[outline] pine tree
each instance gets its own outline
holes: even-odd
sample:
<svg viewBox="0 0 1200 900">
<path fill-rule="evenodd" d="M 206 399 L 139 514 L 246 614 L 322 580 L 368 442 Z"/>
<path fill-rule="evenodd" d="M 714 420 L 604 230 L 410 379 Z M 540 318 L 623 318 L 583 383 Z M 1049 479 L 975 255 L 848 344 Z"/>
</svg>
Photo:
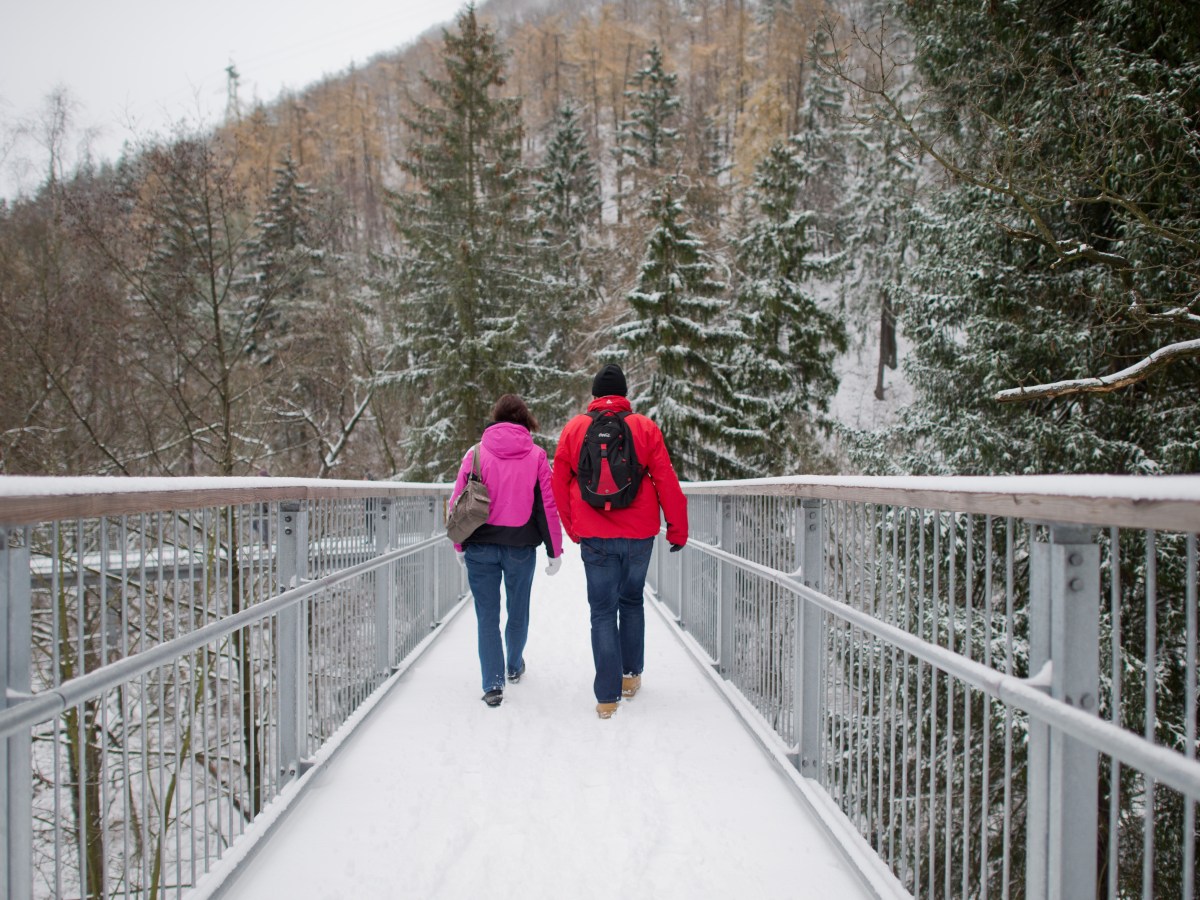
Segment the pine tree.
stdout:
<svg viewBox="0 0 1200 900">
<path fill-rule="evenodd" d="M 678 75 L 666 71 L 663 56 L 657 45 L 652 45 L 645 55 L 644 65 L 629 80 L 630 89 L 624 93 L 631 106 L 629 118 L 620 123 L 617 149 L 619 191 L 623 196 L 644 197 L 656 188 L 663 177 L 674 174 L 679 162 L 679 130 L 673 126 L 681 106 L 681 99 L 675 92 Z"/>
<path fill-rule="evenodd" d="M 248 294 L 245 300 L 248 314 L 254 324 L 252 349 L 261 360 L 268 361 L 278 349 L 277 344 L 283 334 L 289 330 L 288 323 L 304 316 L 306 306 L 311 308 L 313 283 L 321 277 L 322 251 L 316 247 L 313 231 L 314 193 L 310 186 L 302 182 L 292 157 L 289 153 L 276 169 L 273 187 L 254 223 L 257 234 L 250 242 L 250 263 L 252 271 L 245 284 Z"/>
<path fill-rule="evenodd" d="M 617 328 L 614 336 L 628 349 L 635 372 L 639 367 L 650 371 L 649 379 L 632 385 L 634 407 L 655 419 L 666 437 L 676 469 L 686 480 L 744 476 L 752 470 L 740 460 L 739 451 L 756 437 L 740 421 L 727 364 L 742 337 L 727 321 L 728 302 L 721 296 L 727 286 L 713 277 L 714 263 L 694 234 L 669 181 L 651 195 L 648 216 L 653 224 L 636 287 L 627 297 L 635 317 Z"/>
<path fill-rule="evenodd" d="M 593 246 L 600 223 L 601 192 L 597 167 L 589 151 L 576 109 L 569 102 L 558 112 L 542 163 L 535 171 L 532 188 L 541 284 L 524 307 L 522 330 L 529 349 L 527 365 L 532 394 L 545 412 L 564 419 L 577 404 L 579 384 L 585 383 L 578 322 L 590 319 L 595 306 L 599 263 Z"/>
<path fill-rule="evenodd" d="M 601 193 L 598 169 L 589 151 L 577 109 L 569 103 L 561 108 L 554 121 L 554 131 L 535 179 L 534 190 L 543 240 L 558 252 L 566 251 L 577 257 L 582 254 L 589 233 L 598 228 L 600 220 Z"/>
<path fill-rule="evenodd" d="M 806 159 L 810 172 L 801 189 L 801 197 L 807 208 L 819 211 L 821 228 L 834 239 L 842 237 L 841 221 L 836 208 L 843 197 L 848 171 L 848 149 L 854 145 L 846 129 L 844 84 L 833 71 L 835 53 L 829 46 L 831 36 L 822 29 L 813 34 L 807 53 L 808 75 L 802 90 L 798 129 L 794 137 Z"/>
<path fill-rule="evenodd" d="M 816 258 L 811 234 L 815 213 L 798 208 L 802 189 L 811 172 L 803 147 L 794 142 L 777 142 L 757 167 L 752 197 L 759 211 L 739 244 L 739 283 L 736 317 L 745 338 L 734 355 L 732 371 L 747 423 L 760 433 L 759 447 L 742 462 L 762 474 L 785 474 L 800 467 L 809 471 L 816 467 L 816 431 L 839 382 L 834 370 L 835 355 L 846 349 L 847 337 L 843 321 L 821 307 L 809 286 L 814 277 L 827 276 L 842 263 L 841 257 Z"/>
<path fill-rule="evenodd" d="M 412 479 L 435 480 L 447 477 L 487 423 L 492 404 L 501 393 L 526 391 L 520 309 L 530 292 L 541 287 L 527 281 L 530 246 L 521 152 L 520 101 L 498 96 L 504 81 L 505 56 L 493 31 L 478 23 L 473 5 L 457 16 L 457 33 L 443 32 L 444 79 L 424 78 L 436 104 L 421 106 L 408 124 L 415 137 L 402 167 L 418 181 L 416 191 L 396 198 L 396 220 L 405 242 L 400 293 L 396 309 L 399 337 L 395 356 L 407 366 L 393 377 L 405 387 L 414 411 L 405 446 L 409 460 L 404 473 Z"/>
</svg>

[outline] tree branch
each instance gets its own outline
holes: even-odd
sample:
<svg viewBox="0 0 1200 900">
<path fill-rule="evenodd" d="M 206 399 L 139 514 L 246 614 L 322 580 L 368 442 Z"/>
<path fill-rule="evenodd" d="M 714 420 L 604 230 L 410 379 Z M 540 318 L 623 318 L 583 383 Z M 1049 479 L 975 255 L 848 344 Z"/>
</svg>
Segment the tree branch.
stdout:
<svg viewBox="0 0 1200 900">
<path fill-rule="evenodd" d="M 1200 357 L 1200 338 L 1171 344 L 1156 350 L 1148 356 L 1134 365 L 1110 375 L 1069 380 L 1026 387 L 1013 388 L 998 392 L 992 398 L 999 402 L 1011 402 L 1044 399 L 1087 393 L 1106 393 L 1115 391 L 1141 381 L 1154 372 L 1180 359 L 1191 357 Z"/>
</svg>

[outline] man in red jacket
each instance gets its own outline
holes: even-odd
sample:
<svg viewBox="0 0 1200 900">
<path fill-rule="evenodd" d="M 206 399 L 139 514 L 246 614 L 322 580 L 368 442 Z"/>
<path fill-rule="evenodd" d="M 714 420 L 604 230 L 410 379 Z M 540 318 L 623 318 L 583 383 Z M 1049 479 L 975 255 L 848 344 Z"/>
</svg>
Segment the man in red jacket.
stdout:
<svg viewBox="0 0 1200 900">
<path fill-rule="evenodd" d="M 687 504 L 658 426 L 647 417 L 632 413 L 624 374 L 618 365 L 608 364 L 594 378 L 588 413 L 573 417 L 562 430 L 554 460 L 552 488 L 564 530 L 574 542 L 581 544 L 591 616 L 591 640 L 596 673 L 594 684 L 598 716 L 610 719 L 621 697 L 631 698 L 640 688 L 644 657 L 644 585 L 655 538 L 660 530 L 660 507 L 667 524 L 666 536 L 673 552 L 682 548 L 688 537 Z M 629 506 L 618 509 L 595 508 L 583 499 L 578 481 L 580 456 L 586 432 L 598 411 L 625 413 L 642 476 L 637 494 Z"/>
</svg>

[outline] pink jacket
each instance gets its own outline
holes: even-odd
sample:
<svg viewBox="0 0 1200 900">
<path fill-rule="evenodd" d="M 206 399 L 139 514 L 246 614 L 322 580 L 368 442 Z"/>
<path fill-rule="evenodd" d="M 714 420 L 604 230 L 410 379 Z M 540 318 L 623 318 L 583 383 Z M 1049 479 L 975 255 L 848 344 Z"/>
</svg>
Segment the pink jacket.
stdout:
<svg viewBox="0 0 1200 900">
<path fill-rule="evenodd" d="M 490 504 L 487 525 L 518 528 L 529 522 L 534 510 L 534 485 L 539 486 L 550 543 L 548 549 L 552 558 L 562 554 L 562 530 L 553 490 L 550 469 L 545 451 L 533 443 L 531 433 L 521 425 L 505 422 L 492 424 L 484 430 L 481 442 L 480 471 L 482 480 L 489 492 Z M 461 463 L 450 501 L 450 507 L 464 488 L 472 466 L 470 449 Z"/>
</svg>

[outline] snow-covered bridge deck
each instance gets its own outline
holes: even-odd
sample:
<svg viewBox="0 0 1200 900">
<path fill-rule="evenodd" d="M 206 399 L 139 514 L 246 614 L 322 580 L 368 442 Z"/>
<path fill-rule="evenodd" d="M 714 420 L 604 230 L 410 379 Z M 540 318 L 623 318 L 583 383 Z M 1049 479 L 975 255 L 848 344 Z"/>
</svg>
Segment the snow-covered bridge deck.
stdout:
<svg viewBox="0 0 1200 900">
<path fill-rule="evenodd" d="M 234 849 L 198 887 L 199 896 L 318 898 L 424 898 L 675 897 L 846 898 L 871 896 L 846 854 L 829 836 L 790 775 L 764 752 L 709 676 L 660 615 L 647 615 L 647 664 L 643 691 L 607 722 L 594 715 L 588 615 L 582 566 L 576 549 L 569 548 L 562 571 L 551 579 L 539 570 L 533 590 L 527 676 L 508 688 L 503 706 L 490 710 L 480 700 L 474 613 L 461 607 L 438 637 L 318 768 L 283 817 L 265 816 L 253 829 L 269 835 Z M 860 856 L 862 866 L 880 865 Z"/>
</svg>

